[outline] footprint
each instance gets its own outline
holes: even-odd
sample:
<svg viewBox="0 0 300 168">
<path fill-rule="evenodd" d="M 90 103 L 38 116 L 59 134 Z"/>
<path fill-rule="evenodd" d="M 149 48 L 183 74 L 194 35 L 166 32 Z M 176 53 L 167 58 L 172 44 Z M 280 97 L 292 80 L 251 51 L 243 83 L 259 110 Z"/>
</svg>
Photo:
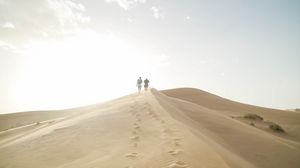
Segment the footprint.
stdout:
<svg viewBox="0 0 300 168">
<path fill-rule="evenodd" d="M 180 146 L 180 143 L 177 141 L 175 141 L 174 144 L 176 146 Z"/>
<path fill-rule="evenodd" d="M 171 130 L 167 128 L 163 128 L 161 131 L 164 133 L 171 133 Z"/>
<path fill-rule="evenodd" d="M 152 112 L 151 115 L 152 117 L 156 117 L 158 115 L 156 113 Z"/>
<path fill-rule="evenodd" d="M 186 168 L 187 166 L 188 165 L 184 162 L 182 161 L 178 161 L 174 163 L 173 163 L 168 166 L 170 168 Z"/>
<path fill-rule="evenodd" d="M 133 147 L 137 148 L 138 146 L 139 145 L 135 142 L 133 145 Z"/>
<path fill-rule="evenodd" d="M 135 158 L 139 155 L 137 154 L 139 153 L 134 152 L 126 154 L 126 157 L 131 158 Z"/>
<path fill-rule="evenodd" d="M 140 126 L 136 125 L 135 127 L 134 125 L 134 129 L 140 129 Z"/>
<path fill-rule="evenodd" d="M 156 115 L 153 115 L 152 117 L 157 120 L 161 119 Z"/>
<path fill-rule="evenodd" d="M 139 140 L 139 136 L 132 136 L 131 139 L 135 141 L 138 141 Z"/>
<path fill-rule="evenodd" d="M 173 140 L 175 141 L 179 141 L 183 139 L 184 138 L 178 137 L 174 137 Z"/>
<path fill-rule="evenodd" d="M 174 156 L 179 154 L 181 151 L 179 150 L 171 150 L 169 151 L 168 152 L 168 153 Z"/>
</svg>

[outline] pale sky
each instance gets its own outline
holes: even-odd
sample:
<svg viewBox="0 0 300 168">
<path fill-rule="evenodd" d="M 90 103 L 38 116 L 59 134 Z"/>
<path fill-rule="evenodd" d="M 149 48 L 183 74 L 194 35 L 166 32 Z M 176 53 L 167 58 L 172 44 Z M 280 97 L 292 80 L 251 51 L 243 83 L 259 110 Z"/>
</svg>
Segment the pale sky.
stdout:
<svg viewBox="0 0 300 168">
<path fill-rule="evenodd" d="M 159 89 L 166 89 L 182 87 L 191 87 L 198 88 L 229 99 L 245 103 L 267 107 L 284 109 L 300 107 L 300 0 L 282 0 L 25 0 L 0 0 L 0 113 L 7 113 L 20 111 L 58 109 L 81 106 L 105 101 L 136 92 L 136 81 L 139 76 L 150 78 L 150 86 Z"/>
</svg>

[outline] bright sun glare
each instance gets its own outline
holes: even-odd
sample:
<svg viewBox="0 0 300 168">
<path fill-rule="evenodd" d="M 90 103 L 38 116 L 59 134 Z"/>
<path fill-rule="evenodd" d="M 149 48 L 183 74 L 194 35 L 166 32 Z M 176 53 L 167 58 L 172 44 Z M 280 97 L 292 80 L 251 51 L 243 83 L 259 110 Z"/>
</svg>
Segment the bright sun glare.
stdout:
<svg viewBox="0 0 300 168">
<path fill-rule="evenodd" d="M 91 103 L 95 103 L 105 99 L 120 96 L 125 93 L 129 93 L 133 91 L 136 78 L 141 74 L 148 74 L 145 72 L 153 67 L 150 57 L 145 54 L 141 49 L 127 42 L 123 41 L 112 35 L 102 35 L 91 32 L 82 32 L 74 36 L 60 41 L 36 42 L 27 46 L 26 51 L 24 66 L 19 68 L 21 79 L 16 83 L 15 98 L 18 103 L 25 108 L 34 107 L 37 109 L 57 109 L 83 105 Z"/>
</svg>

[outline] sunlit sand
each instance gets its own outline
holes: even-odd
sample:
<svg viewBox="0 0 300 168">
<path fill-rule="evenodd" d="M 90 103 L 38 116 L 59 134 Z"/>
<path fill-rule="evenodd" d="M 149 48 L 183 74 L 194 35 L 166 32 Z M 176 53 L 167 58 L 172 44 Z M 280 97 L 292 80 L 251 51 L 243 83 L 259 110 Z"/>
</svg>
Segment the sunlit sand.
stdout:
<svg viewBox="0 0 300 168">
<path fill-rule="evenodd" d="M 135 93 L 109 102 L 67 110 L 6 114 L 0 115 L 0 167 L 33 168 L 37 167 L 50 168 L 300 168 L 300 113 L 265 108 L 234 102 L 200 90 L 187 88 L 162 91 L 153 90 L 141 94 Z M 282 131 L 271 126 L 273 123 L 281 127 Z"/>
</svg>

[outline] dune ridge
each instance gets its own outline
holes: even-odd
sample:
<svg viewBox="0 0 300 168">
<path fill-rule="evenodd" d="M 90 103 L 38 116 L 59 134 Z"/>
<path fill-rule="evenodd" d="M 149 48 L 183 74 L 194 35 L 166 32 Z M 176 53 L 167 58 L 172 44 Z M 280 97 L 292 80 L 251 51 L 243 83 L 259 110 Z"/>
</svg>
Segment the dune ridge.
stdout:
<svg viewBox="0 0 300 168">
<path fill-rule="evenodd" d="M 0 115 L 1 126 L 0 139 L 0 167 L 30 168 L 34 167 L 57 168 L 90 168 L 94 167 L 109 168 L 213 168 L 280 168 L 284 167 L 295 168 L 300 167 L 300 113 L 277 110 L 243 104 L 228 100 L 197 89 L 187 88 L 181 88 L 172 90 L 158 91 L 154 89 L 149 92 L 144 92 L 140 94 L 133 94 L 105 103 L 79 108 L 44 113 L 32 112 L 25 117 L 20 117 L 26 115 L 20 113 Z M 287 133 L 279 133 L 263 127 L 259 121 L 252 121 L 258 125 L 252 126 L 248 124 L 248 120 L 238 118 L 248 113 L 254 113 L 260 115 L 267 120 L 271 120 L 281 125 Z M 23 123 L 20 127 L 10 128 L 17 123 Z"/>
</svg>

